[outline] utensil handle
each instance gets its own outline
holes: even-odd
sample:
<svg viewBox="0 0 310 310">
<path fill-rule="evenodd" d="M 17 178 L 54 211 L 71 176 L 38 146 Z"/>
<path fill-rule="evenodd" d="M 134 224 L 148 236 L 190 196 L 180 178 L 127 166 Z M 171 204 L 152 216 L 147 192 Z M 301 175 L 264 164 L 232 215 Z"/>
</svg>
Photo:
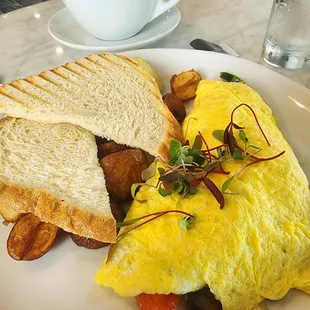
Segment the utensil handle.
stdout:
<svg viewBox="0 0 310 310">
<path fill-rule="evenodd" d="M 171 0 L 169 1 L 159 0 L 154 12 L 150 20 L 151 21 L 171 8 L 177 4 L 180 0 Z"/>
</svg>

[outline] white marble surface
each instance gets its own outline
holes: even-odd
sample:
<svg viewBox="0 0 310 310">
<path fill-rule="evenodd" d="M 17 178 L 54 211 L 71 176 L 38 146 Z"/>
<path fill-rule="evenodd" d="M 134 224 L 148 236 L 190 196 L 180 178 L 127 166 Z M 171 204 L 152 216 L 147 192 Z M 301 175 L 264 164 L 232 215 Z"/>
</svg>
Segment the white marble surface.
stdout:
<svg viewBox="0 0 310 310">
<path fill-rule="evenodd" d="M 272 0 L 182 0 L 178 6 L 182 14 L 182 22 L 174 32 L 151 47 L 191 48 L 188 43 L 195 38 L 201 38 L 215 42 L 225 42 L 232 46 L 243 58 L 261 63 L 260 54 L 272 3 Z M 4 15 L 0 15 L 0 82 L 5 83 L 14 79 L 37 73 L 42 70 L 50 68 L 68 61 L 74 60 L 89 53 L 75 50 L 62 46 L 50 37 L 47 30 L 47 23 L 52 14 L 64 6 L 61 0 L 52 0 L 41 4 L 29 7 Z M 310 68 L 291 71 L 282 69 L 276 70 L 305 86 L 310 88 Z"/>
</svg>

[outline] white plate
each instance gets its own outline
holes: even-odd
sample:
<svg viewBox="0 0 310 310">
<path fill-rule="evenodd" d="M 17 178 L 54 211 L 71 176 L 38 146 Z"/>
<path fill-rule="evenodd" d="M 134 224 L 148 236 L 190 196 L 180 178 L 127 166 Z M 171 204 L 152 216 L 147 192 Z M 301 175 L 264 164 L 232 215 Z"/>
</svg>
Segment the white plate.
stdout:
<svg viewBox="0 0 310 310">
<path fill-rule="evenodd" d="M 106 253 L 106 249 L 94 250 L 88 250 L 78 247 L 68 238 L 62 239 L 48 254 L 36 261 L 30 262 L 16 262 L 7 255 L 6 248 L 6 242 L 10 228 L 0 225 L 0 310 L 86 310 L 112 310 L 116 309 L 129 310 L 138 309 L 133 298 L 121 298 L 109 290 L 94 284 L 93 278 Z M 189 50 L 157 49 L 133 51 L 125 54 L 131 56 L 141 56 L 156 66 L 166 85 L 169 85 L 169 79 L 174 73 L 193 68 L 200 72 L 204 78 L 218 79 L 220 71 L 227 71 L 237 74 L 246 80 L 248 84 L 257 90 L 271 107 L 278 120 L 282 131 L 293 147 L 309 179 L 310 179 L 310 152 L 309 148 L 310 140 L 310 91 L 286 78 L 257 64 L 231 56 L 214 53 Z M 307 295 L 293 290 L 283 300 L 276 302 L 268 302 L 269 310 L 310 310 L 310 299 Z"/>
<path fill-rule="evenodd" d="M 141 48 L 151 44 L 161 39 L 171 33 L 178 25 L 181 19 L 181 14 L 177 7 L 174 7 L 164 13 L 148 24 L 136 35 L 126 40 L 112 41 L 99 40 L 88 33 L 79 25 L 73 17 L 68 9 L 64 8 L 55 13 L 50 19 L 48 23 L 48 30 L 51 36 L 56 40 L 66 46 L 77 49 L 96 52 L 105 51 L 122 51 Z"/>
</svg>

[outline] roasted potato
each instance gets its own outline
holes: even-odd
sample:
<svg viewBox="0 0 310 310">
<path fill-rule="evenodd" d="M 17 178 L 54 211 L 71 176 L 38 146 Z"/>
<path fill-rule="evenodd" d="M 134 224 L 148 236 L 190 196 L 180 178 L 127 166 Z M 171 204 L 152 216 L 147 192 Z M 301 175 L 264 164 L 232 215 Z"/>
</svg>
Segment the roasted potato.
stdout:
<svg viewBox="0 0 310 310">
<path fill-rule="evenodd" d="M 163 99 L 164 103 L 166 104 L 170 111 L 179 122 L 181 122 L 185 119 L 186 115 L 186 110 L 184 105 L 181 99 L 179 99 L 176 95 L 172 93 L 169 93 L 165 95 L 164 94 Z"/>
<path fill-rule="evenodd" d="M 186 102 L 187 101 L 191 99 L 195 98 L 198 85 L 201 80 L 201 77 L 199 73 L 198 73 L 194 70 L 188 70 L 190 71 L 183 72 L 177 75 L 173 75 L 170 81 L 171 90 L 177 97 Z"/>
<path fill-rule="evenodd" d="M 117 144 L 117 143 L 113 141 L 111 141 L 98 145 L 98 158 L 101 159 L 106 156 L 110 154 L 129 149 L 129 147 L 121 144 Z"/>
<path fill-rule="evenodd" d="M 71 233 L 70 235 L 73 241 L 79 246 L 84 247 L 88 249 L 96 249 L 104 247 L 109 245 L 109 243 L 106 243 L 102 242 L 89 238 L 79 236 Z M 111 200 L 110 203 L 112 213 L 117 222 L 121 222 L 123 221 L 125 217 L 125 213 L 123 209 L 116 202 Z"/>
<path fill-rule="evenodd" d="M 147 168 L 147 160 L 145 155 L 143 151 L 139 149 L 129 149 L 119 152 L 110 154 L 106 156 L 100 160 L 100 164 L 104 171 L 106 182 L 106 186 L 108 191 L 112 197 L 118 201 L 125 201 L 131 198 L 131 184 L 142 182 L 142 171 Z"/>
<path fill-rule="evenodd" d="M 22 214 L 9 207 L 5 206 L 0 206 L 0 214 L 6 222 L 15 222 Z"/>
<path fill-rule="evenodd" d="M 105 138 L 99 137 L 100 136 L 95 136 L 95 138 L 97 146 L 98 146 L 107 142 L 108 142 L 110 141 Z"/>
<path fill-rule="evenodd" d="M 136 58 L 133 58 L 138 64 L 140 68 L 141 68 L 144 70 L 154 78 L 157 84 L 160 91 L 161 91 L 163 87 L 163 83 L 156 69 L 149 63 L 142 58 L 138 57 L 134 57 Z"/>
<path fill-rule="evenodd" d="M 184 296 L 185 304 L 185 309 L 188 310 L 222 310 L 222 307 L 221 303 L 217 300 L 215 298 L 208 287 L 207 287 L 195 292 L 189 293 Z"/>
<path fill-rule="evenodd" d="M 29 213 L 24 215 L 16 221 L 11 231 L 7 241 L 7 249 L 8 253 L 13 259 L 18 260 L 24 260 L 28 261 L 37 259 L 44 255 L 51 249 L 55 242 L 60 229 L 56 226 L 52 224 L 48 223 L 41 222 L 39 218 L 34 215 Z"/>
<path fill-rule="evenodd" d="M 108 245 L 108 244 L 97 240 L 85 237 L 80 236 L 72 233 L 70 233 L 71 238 L 77 246 L 84 247 L 88 249 L 98 249 Z"/>
</svg>

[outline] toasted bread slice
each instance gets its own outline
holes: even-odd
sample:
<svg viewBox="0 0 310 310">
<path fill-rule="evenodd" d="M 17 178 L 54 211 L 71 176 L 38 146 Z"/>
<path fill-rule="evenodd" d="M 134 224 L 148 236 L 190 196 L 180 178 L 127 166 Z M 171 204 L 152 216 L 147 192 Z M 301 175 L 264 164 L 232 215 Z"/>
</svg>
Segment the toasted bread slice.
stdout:
<svg viewBox="0 0 310 310">
<path fill-rule="evenodd" d="M 158 87 L 154 79 L 140 68 L 132 59 L 120 55 L 106 54 L 92 55 L 42 73 L 37 76 L 32 76 L 0 87 L 0 112 L 9 116 L 28 119 L 45 123 L 69 123 L 78 125 L 90 131 L 94 134 L 129 146 L 139 148 L 155 156 L 159 156 L 166 161 L 169 156 L 169 146 L 171 139 L 182 140 L 181 127 L 162 101 Z"/>
<path fill-rule="evenodd" d="M 106 190 L 103 171 L 99 165 L 97 157 L 97 148 L 93 134 L 78 126 L 70 124 L 45 124 L 22 119 L 9 118 L 0 120 L 0 211 L 4 205 L 22 213 L 33 213 L 45 222 L 49 222 L 69 232 L 104 242 L 115 242 L 116 236 L 116 223 L 111 212 L 108 194 Z"/>
</svg>

